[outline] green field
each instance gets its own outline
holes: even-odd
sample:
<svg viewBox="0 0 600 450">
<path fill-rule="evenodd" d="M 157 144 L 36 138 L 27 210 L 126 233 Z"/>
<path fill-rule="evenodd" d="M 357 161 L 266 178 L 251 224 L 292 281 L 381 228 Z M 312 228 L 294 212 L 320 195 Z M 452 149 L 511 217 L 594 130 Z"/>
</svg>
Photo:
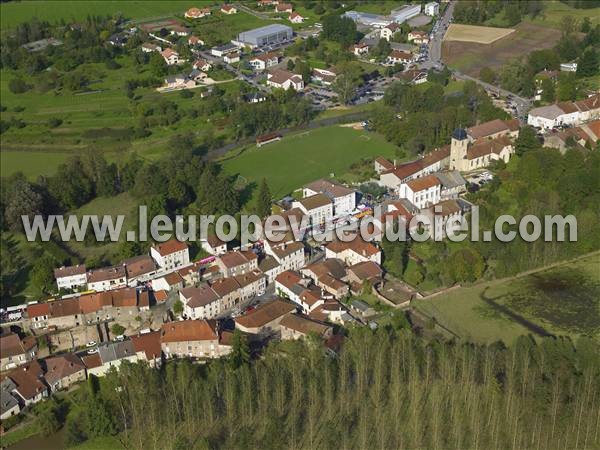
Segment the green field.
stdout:
<svg viewBox="0 0 600 450">
<path fill-rule="evenodd" d="M 58 166 L 67 159 L 69 155 L 65 153 L 35 152 L 0 151 L 0 176 L 5 177 L 20 171 L 26 176 L 31 179 L 35 179 L 40 175 L 48 176 L 54 174 Z"/>
<path fill-rule="evenodd" d="M 284 137 L 281 141 L 258 148 L 251 146 L 239 156 L 222 162 L 226 172 L 242 175 L 248 182 L 258 182 L 265 176 L 274 197 L 279 198 L 301 187 L 306 183 L 319 178 L 332 176 L 341 177 L 347 172 L 351 164 L 363 158 L 372 158 L 382 155 L 393 158 L 396 147 L 377 134 L 355 130 L 347 127 L 331 126 Z"/>
<path fill-rule="evenodd" d="M 265 20 L 239 10 L 237 14 L 229 15 L 223 14 L 217 11 L 213 11 L 212 15 L 208 17 L 196 20 L 187 20 L 187 24 L 194 30 L 194 34 L 198 36 L 205 41 L 206 45 L 211 46 L 220 43 L 225 43 L 237 37 L 240 32 L 264 26 L 274 22 L 273 21 Z"/>
<path fill-rule="evenodd" d="M 153 1 L 125 1 L 63 0 L 61 1 L 23 1 L 3 3 L 0 7 L 1 25 L 3 30 L 13 27 L 34 17 L 53 23 L 59 22 L 62 18 L 66 21 L 75 21 L 83 19 L 89 15 L 111 15 L 119 13 L 128 19 L 138 19 L 159 17 L 164 15 L 181 14 L 193 6 L 200 7 L 203 3 L 210 4 L 214 2 L 198 1 L 161 0 Z"/>
<path fill-rule="evenodd" d="M 573 8 L 559 1 L 544 1 L 544 9 L 541 15 L 530 21 L 536 24 L 560 29 L 561 21 L 564 16 L 572 16 L 579 21 L 588 16 L 592 24 L 600 24 L 600 8 L 580 9 Z"/>
<path fill-rule="evenodd" d="M 418 300 L 414 304 L 417 310 L 434 317 L 439 323 L 465 339 L 488 343 L 498 340 L 510 344 L 520 335 L 530 334 L 537 336 L 544 334 L 578 336 L 582 334 L 600 339 L 600 253 L 596 252 L 580 259 L 545 270 L 513 279 L 499 280 L 456 289 L 427 300 Z"/>
<path fill-rule="evenodd" d="M 378 0 L 380 1 L 371 2 L 358 5 L 354 8 L 357 11 L 368 13 L 384 15 L 388 15 L 393 9 L 397 9 L 403 6 L 406 2 L 400 2 L 392 0 Z"/>
<path fill-rule="evenodd" d="M 91 92 L 79 93 L 50 91 L 43 93 L 33 90 L 20 94 L 13 94 L 8 88 L 8 81 L 17 74 L 7 70 L 1 71 L 0 89 L 2 106 L 7 109 L 0 114 L 2 120 L 10 121 L 14 117 L 26 122 L 26 127 L 19 129 L 12 127 L 1 135 L 1 176 L 7 176 L 20 170 L 31 178 L 53 174 L 57 166 L 69 156 L 90 147 L 103 152 L 109 161 L 123 159 L 123 152 L 136 151 L 142 158 L 155 159 L 163 155 L 168 146 L 169 138 L 173 135 L 192 131 L 198 135 L 211 132 L 217 137 L 227 138 L 226 120 L 215 114 L 209 123 L 205 117 L 190 118 L 185 112 L 204 101 L 197 96 L 183 99 L 178 91 L 161 94 L 150 88 L 140 88 L 135 91 L 138 102 L 151 104 L 166 100 L 174 102 L 183 113 L 180 121 L 171 126 L 153 126 L 149 137 L 131 141 L 106 138 L 88 138 L 85 132 L 105 128 L 116 130 L 136 126 L 137 120 L 131 109 L 134 104 L 125 94 L 123 83 L 126 78 L 142 78 L 149 75 L 147 68 L 135 68 L 129 57 L 122 57 L 117 60 L 123 67 L 117 70 L 108 70 L 101 64 L 85 64 L 82 70 L 98 72 L 102 77 L 90 87 Z M 239 89 L 241 82 L 232 81 L 219 85 L 224 91 L 233 91 Z M 54 129 L 46 124 L 53 118 L 61 119 L 63 123 Z"/>
</svg>

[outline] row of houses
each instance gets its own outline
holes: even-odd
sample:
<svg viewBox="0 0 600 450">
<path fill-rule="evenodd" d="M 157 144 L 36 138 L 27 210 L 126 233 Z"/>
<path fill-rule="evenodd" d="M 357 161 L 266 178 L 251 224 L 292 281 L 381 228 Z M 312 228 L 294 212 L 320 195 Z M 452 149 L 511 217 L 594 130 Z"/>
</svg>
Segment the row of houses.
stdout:
<svg viewBox="0 0 600 450">
<path fill-rule="evenodd" d="M 104 376 L 111 370 L 118 370 L 123 362 L 135 363 L 143 361 L 154 367 L 160 367 L 163 358 L 183 357 L 210 358 L 218 357 L 228 354 L 230 350 L 230 338 L 227 332 L 219 332 L 216 321 L 181 321 L 163 324 L 160 330 L 145 332 L 122 341 L 101 344 L 95 353 L 82 355 L 71 353 L 52 356 L 44 359 L 31 359 L 4 375 L 1 386 L 0 419 L 4 420 L 9 417 L 19 414 L 21 410 L 46 398 L 52 393 L 69 387 L 74 384 L 84 380 L 91 375 Z"/>
<path fill-rule="evenodd" d="M 595 94 L 583 100 L 573 102 L 569 101 L 556 103 L 551 105 L 535 108 L 529 111 L 527 124 L 539 128 L 545 131 L 564 126 L 577 126 L 587 122 L 600 119 L 600 94 Z"/>
<path fill-rule="evenodd" d="M 133 320 L 140 312 L 149 310 L 151 303 L 150 291 L 134 288 L 121 288 L 115 290 L 86 294 L 80 296 L 50 301 L 42 303 L 32 303 L 27 306 L 25 324 L 30 329 L 37 329 L 51 327 L 58 329 L 67 329 L 102 321 L 119 320 Z"/>
<path fill-rule="evenodd" d="M 148 331 L 119 342 L 111 342 L 99 345 L 97 353 L 81 355 L 76 353 L 69 353 L 53 356 L 43 359 L 30 359 L 22 365 L 6 373 L 0 384 L 0 419 L 4 420 L 21 412 L 21 410 L 46 398 L 54 392 L 67 388 L 92 376 L 105 376 L 110 370 L 118 370 L 124 362 L 131 363 L 144 362 L 155 368 L 160 367 L 164 359 L 179 358 L 205 359 L 223 357 L 231 352 L 232 332 L 219 329 L 218 321 L 210 320 L 184 320 L 164 323 L 158 331 Z M 298 339 L 312 334 L 324 340 L 330 340 L 333 335 L 333 327 L 308 315 L 298 314 L 296 305 L 283 299 L 276 299 L 258 307 L 254 311 L 235 319 L 235 327 L 252 338 L 261 339 L 275 335 L 281 339 Z"/>
<path fill-rule="evenodd" d="M 115 266 L 96 269 L 88 271 L 85 265 L 78 265 L 58 268 L 53 271 L 59 291 L 64 289 L 71 290 L 85 288 L 90 291 L 103 291 L 137 285 L 157 277 L 158 274 L 171 272 L 184 267 L 190 265 L 189 250 L 187 244 L 174 239 L 153 245 L 150 249 L 150 255 L 142 255 L 130 258 Z"/>
</svg>

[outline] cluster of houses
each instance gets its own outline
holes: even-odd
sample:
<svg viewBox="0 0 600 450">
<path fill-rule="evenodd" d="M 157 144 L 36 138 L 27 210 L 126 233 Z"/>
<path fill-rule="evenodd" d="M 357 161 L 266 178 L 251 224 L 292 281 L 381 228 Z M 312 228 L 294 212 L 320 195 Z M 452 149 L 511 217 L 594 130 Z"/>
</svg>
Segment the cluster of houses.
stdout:
<svg viewBox="0 0 600 450">
<path fill-rule="evenodd" d="M 453 132 L 450 145 L 432 151 L 413 161 L 397 164 L 381 157 L 374 160 L 374 168 L 379 177 L 379 184 L 392 192 L 398 200 L 387 202 L 382 219 L 378 225 L 383 229 L 389 221 L 395 221 L 398 216 L 403 216 L 408 224 L 414 215 L 418 213 L 441 218 L 436 224 L 440 227 L 434 231 L 443 237 L 443 224 L 464 214 L 470 209 L 470 204 L 459 197 L 461 193 L 465 192 L 466 182 L 461 173 L 473 171 L 487 167 L 494 161 L 508 162 L 514 153 L 514 140 L 518 137 L 520 126 L 518 120 L 501 120 L 497 119 L 465 129 L 460 128 Z"/>
<path fill-rule="evenodd" d="M 535 108 L 529 111 L 527 123 L 532 126 L 540 129 L 546 131 L 566 126 L 578 126 L 585 123 L 600 119 L 600 94 L 595 94 L 583 100 L 573 102 L 569 101 L 561 102 L 546 106 Z"/>
</svg>

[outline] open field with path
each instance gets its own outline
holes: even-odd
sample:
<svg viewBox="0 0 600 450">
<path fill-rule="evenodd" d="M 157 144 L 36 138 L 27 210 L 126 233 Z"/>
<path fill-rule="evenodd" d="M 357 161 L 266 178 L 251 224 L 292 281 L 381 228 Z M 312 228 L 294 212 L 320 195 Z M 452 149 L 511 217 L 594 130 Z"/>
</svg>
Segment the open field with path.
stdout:
<svg viewBox="0 0 600 450">
<path fill-rule="evenodd" d="M 552 48 L 560 38 L 560 30 L 530 23 L 522 23 L 515 27 L 515 32 L 490 44 L 484 44 L 472 42 L 465 42 L 444 40 L 442 47 L 442 59 L 450 66 L 472 76 L 477 76 L 482 67 L 499 68 L 511 60 L 528 54 L 534 49 Z"/>
<path fill-rule="evenodd" d="M 359 131 L 347 127 L 333 126 L 313 130 L 284 137 L 281 141 L 258 148 L 251 146 L 240 155 L 223 161 L 223 167 L 228 173 L 241 175 L 249 182 L 259 182 L 265 176 L 275 198 L 280 198 L 306 183 L 319 178 L 331 176 L 342 177 L 353 163 L 363 158 L 372 158 L 382 155 L 393 158 L 396 147 L 385 141 L 383 137 L 374 133 Z"/>
<path fill-rule="evenodd" d="M 531 334 L 535 336 L 554 335 L 567 335 L 573 337 L 584 335 L 590 336 L 600 340 L 600 269 L 600 251 L 578 259 L 522 276 L 482 283 L 452 290 L 429 299 L 418 300 L 413 303 L 416 309 L 429 316 L 433 316 L 442 325 L 465 339 L 489 343 L 499 339 L 510 345 L 520 335 Z"/>
<path fill-rule="evenodd" d="M 516 30 L 508 28 L 499 28 L 469 25 L 455 24 L 451 24 L 444 36 L 444 41 L 452 41 L 471 42 L 483 44 L 490 44 L 513 33 Z"/>
</svg>

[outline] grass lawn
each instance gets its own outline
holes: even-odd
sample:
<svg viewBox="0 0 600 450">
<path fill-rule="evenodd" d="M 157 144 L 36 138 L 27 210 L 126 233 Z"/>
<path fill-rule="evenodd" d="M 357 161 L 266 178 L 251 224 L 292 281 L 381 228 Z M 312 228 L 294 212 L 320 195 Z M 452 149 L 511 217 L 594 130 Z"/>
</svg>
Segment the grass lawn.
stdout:
<svg viewBox="0 0 600 450">
<path fill-rule="evenodd" d="M 0 176 L 4 177 L 20 171 L 24 173 L 29 178 L 33 180 L 40 175 L 48 176 L 54 174 L 58 166 L 67 159 L 68 153 L 31 152 L 27 151 L 22 152 L 18 151 L 2 151 L 0 154 Z"/>
<path fill-rule="evenodd" d="M 121 241 L 125 240 L 125 235 L 126 231 L 135 229 L 135 225 L 137 218 L 137 210 L 138 202 L 128 193 L 123 193 L 114 197 L 108 198 L 97 198 L 71 213 L 78 216 L 89 215 L 111 215 L 116 223 L 116 215 L 125 215 L 123 223 L 121 235 Z M 119 262 L 113 259 L 118 248 L 120 242 L 111 242 L 107 233 L 104 243 L 98 243 L 95 245 L 83 242 L 78 242 L 73 239 L 64 244 L 73 252 L 78 255 L 84 260 L 91 258 L 100 258 L 115 263 Z M 93 232 L 90 224 L 88 227 L 88 235 Z"/>
<path fill-rule="evenodd" d="M 125 448 L 117 436 L 106 436 L 88 440 L 78 445 L 68 448 L 72 450 L 105 450 L 109 449 L 114 450 L 120 450 Z"/>
<path fill-rule="evenodd" d="M 596 252 L 576 261 L 567 262 L 562 265 L 514 279 L 497 280 L 457 289 L 435 297 L 430 300 L 418 300 L 413 304 L 417 309 L 430 316 L 434 316 L 437 321 L 465 339 L 488 343 L 499 339 L 510 345 L 519 335 L 534 334 L 531 330 L 540 328 L 553 335 L 568 335 L 574 337 L 585 334 L 600 340 L 600 274 L 598 270 L 600 263 L 600 253 Z"/>
<path fill-rule="evenodd" d="M 59 22 L 62 18 L 66 21 L 75 21 L 83 19 L 89 15 L 112 15 L 120 13 L 127 19 L 138 19 L 156 17 L 181 13 L 194 6 L 199 6 L 198 2 L 173 0 L 143 1 L 87 0 L 53 1 L 26 1 L 2 3 L 0 7 L 1 25 L 3 30 L 11 28 L 34 17 L 53 23 Z"/>
<path fill-rule="evenodd" d="M 209 46 L 226 43 L 235 38 L 241 32 L 275 23 L 284 23 L 284 21 L 279 21 L 265 20 L 240 10 L 239 9 L 237 14 L 229 15 L 224 14 L 218 11 L 214 11 L 210 16 L 196 20 L 187 20 L 187 24 L 195 31 L 194 34 L 201 38 Z"/>
<path fill-rule="evenodd" d="M 580 9 L 573 8 L 560 1 L 555 0 L 553 1 L 545 1 L 542 14 L 530 22 L 552 28 L 556 28 L 560 29 L 561 21 L 564 16 L 572 16 L 579 21 L 588 16 L 592 24 L 600 24 L 600 8 Z"/>
<path fill-rule="evenodd" d="M 392 0 L 380 0 L 373 2 L 365 3 L 358 5 L 353 9 L 357 11 L 376 14 L 384 15 L 388 15 L 393 9 L 397 9 L 403 6 L 404 3 Z"/>
<path fill-rule="evenodd" d="M 341 177 L 347 172 L 351 164 L 363 158 L 373 158 L 381 155 L 393 158 L 396 147 L 385 141 L 383 137 L 374 133 L 359 131 L 347 127 L 333 126 L 313 130 L 284 137 L 281 141 L 258 148 L 252 146 L 237 157 L 223 161 L 224 169 L 229 173 L 242 175 L 249 182 L 258 182 L 265 177 L 275 198 L 281 198 L 306 183 L 319 178 L 331 176 Z"/>
</svg>

